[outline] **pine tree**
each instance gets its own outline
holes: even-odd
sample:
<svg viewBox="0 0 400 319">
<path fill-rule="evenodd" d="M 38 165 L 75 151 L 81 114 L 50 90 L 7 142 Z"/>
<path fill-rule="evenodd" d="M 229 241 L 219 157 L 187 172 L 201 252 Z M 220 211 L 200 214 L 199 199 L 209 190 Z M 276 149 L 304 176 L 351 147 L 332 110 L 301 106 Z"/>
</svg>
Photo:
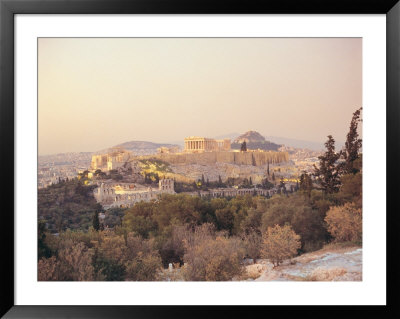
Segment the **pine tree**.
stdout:
<svg viewBox="0 0 400 319">
<path fill-rule="evenodd" d="M 296 187 L 300 187 L 298 188 L 309 196 L 307 197 L 310 197 L 313 186 L 311 176 L 305 172 L 304 171 L 300 177 L 300 184 L 299 186 L 297 181 L 296 186 Z"/>
<path fill-rule="evenodd" d="M 314 164 L 314 174 L 317 178 L 319 183 L 326 194 L 337 192 L 339 188 L 340 182 L 339 174 L 340 170 L 340 167 L 337 162 L 341 155 L 341 153 L 336 153 L 335 148 L 335 141 L 330 134 L 326 143 L 325 144 L 326 150 L 325 154 L 318 157 L 320 161 L 318 169 Z"/>
<path fill-rule="evenodd" d="M 252 155 L 252 165 L 255 166 L 256 166 L 256 163 L 255 158 L 253 152 Z"/>
<path fill-rule="evenodd" d="M 347 137 L 345 145 L 345 149 L 343 153 L 343 157 L 345 161 L 343 165 L 343 174 L 355 174 L 360 170 L 354 166 L 354 162 L 359 158 L 359 152 L 362 146 L 362 139 L 359 138 L 358 129 L 358 124 L 362 121 L 360 117 L 362 108 L 360 108 L 353 113 L 353 116 L 350 124 L 350 128 Z"/>
<path fill-rule="evenodd" d="M 246 141 L 243 141 L 242 145 L 241 143 L 241 150 L 242 152 L 246 152 L 247 150 L 247 148 Z"/>
<path fill-rule="evenodd" d="M 203 174 L 202 173 L 201 181 L 202 185 L 205 185 L 205 179 Z"/>
<path fill-rule="evenodd" d="M 250 175 L 249 181 L 249 185 L 252 186 L 253 185 L 252 178 Z"/>
<path fill-rule="evenodd" d="M 99 217 L 99 213 L 100 212 L 96 211 L 93 216 L 93 222 L 92 220 L 94 230 L 98 231 L 100 228 Z"/>
</svg>

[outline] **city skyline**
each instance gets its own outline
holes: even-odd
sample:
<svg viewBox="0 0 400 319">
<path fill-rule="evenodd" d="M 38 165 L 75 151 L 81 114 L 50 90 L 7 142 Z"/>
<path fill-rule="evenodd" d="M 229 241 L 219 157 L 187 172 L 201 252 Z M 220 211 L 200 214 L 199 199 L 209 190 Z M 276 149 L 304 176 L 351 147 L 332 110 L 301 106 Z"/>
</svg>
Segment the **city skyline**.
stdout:
<svg viewBox="0 0 400 319">
<path fill-rule="evenodd" d="M 249 130 L 255 130 L 266 136 L 277 136 L 322 143 L 326 140 L 326 136 L 330 134 L 339 142 L 343 142 L 348 131 L 349 119 L 354 111 L 362 106 L 362 40 L 357 38 L 155 38 L 96 39 L 51 38 L 40 38 L 39 43 L 39 115 L 39 155 L 72 152 L 96 151 L 128 141 L 136 140 L 164 143 L 178 142 L 187 136 L 218 137 L 234 132 L 241 134 Z"/>
</svg>

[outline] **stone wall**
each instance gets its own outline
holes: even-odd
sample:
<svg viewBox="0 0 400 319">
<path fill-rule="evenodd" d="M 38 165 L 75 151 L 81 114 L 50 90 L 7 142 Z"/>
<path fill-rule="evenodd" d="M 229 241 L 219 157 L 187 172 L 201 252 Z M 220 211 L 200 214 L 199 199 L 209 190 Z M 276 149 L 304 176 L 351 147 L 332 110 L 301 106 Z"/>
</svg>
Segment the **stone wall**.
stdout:
<svg viewBox="0 0 400 319">
<path fill-rule="evenodd" d="M 142 159 L 156 158 L 171 164 L 203 164 L 203 165 L 219 163 L 228 163 L 242 165 L 247 165 L 262 166 L 267 164 L 268 162 L 272 164 L 284 162 L 288 161 L 289 157 L 287 152 L 260 151 L 238 152 L 225 152 L 221 151 L 219 152 L 209 152 L 189 154 L 182 153 L 178 154 L 159 154 L 139 157 Z"/>
</svg>

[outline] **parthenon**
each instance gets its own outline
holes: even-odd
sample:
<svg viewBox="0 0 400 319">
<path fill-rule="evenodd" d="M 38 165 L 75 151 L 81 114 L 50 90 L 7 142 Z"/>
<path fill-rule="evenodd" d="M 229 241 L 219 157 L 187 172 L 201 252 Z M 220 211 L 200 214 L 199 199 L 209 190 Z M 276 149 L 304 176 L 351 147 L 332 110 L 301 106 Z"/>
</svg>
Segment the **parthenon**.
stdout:
<svg viewBox="0 0 400 319">
<path fill-rule="evenodd" d="M 201 137 L 197 137 L 191 136 L 193 137 L 188 137 L 184 139 L 185 146 L 184 148 L 185 152 L 194 153 L 206 152 L 215 151 L 229 151 L 231 148 L 231 143 L 230 139 L 225 139 L 217 140 L 209 138 Z"/>
</svg>

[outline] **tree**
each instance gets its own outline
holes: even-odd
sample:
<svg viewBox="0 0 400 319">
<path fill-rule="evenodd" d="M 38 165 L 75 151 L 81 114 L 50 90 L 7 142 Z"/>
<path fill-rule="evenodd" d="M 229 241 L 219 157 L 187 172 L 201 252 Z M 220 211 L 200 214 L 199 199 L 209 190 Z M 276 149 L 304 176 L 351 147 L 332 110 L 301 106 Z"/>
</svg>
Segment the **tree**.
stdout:
<svg viewBox="0 0 400 319">
<path fill-rule="evenodd" d="M 340 172 L 340 167 L 337 162 L 341 155 L 341 153 L 335 153 L 335 141 L 330 134 L 326 143 L 325 142 L 326 151 L 323 155 L 319 156 L 319 167 L 314 166 L 314 176 L 316 176 L 320 185 L 325 193 L 328 194 L 336 192 L 339 190 L 340 180 L 339 174 Z"/>
<path fill-rule="evenodd" d="M 47 233 L 46 229 L 46 225 L 44 221 L 39 221 L 38 224 L 38 259 L 43 258 L 41 257 L 50 258 L 52 253 L 51 250 L 45 242 L 48 231 Z"/>
<path fill-rule="evenodd" d="M 218 225 L 220 230 L 227 230 L 231 235 L 233 227 L 235 215 L 234 214 L 229 207 L 225 207 L 227 208 L 217 209 L 215 213 Z"/>
<path fill-rule="evenodd" d="M 38 279 L 41 280 L 74 281 L 89 281 L 94 280 L 94 269 L 92 264 L 93 254 L 86 246 L 83 242 L 75 243 L 71 240 L 67 240 L 61 244 L 65 247 L 59 250 L 57 257 L 53 256 L 48 259 L 41 259 L 38 264 Z"/>
<path fill-rule="evenodd" d="M 300 236 L 295 233 L 292 229 L 290 225 L 286 225 L 282 227 L 276 224 L 275 227 L 269 227 L 263 238 L 263 253 L 264 257 L 268 258 L 273 263 L 274 267 L 279 265 L 284 259 L 290 258 L 297 254 L 297 250 L 301 247 Z"/>
<path fill-rule="evenodd" d="M 327 225 L 328 230 L 334 238 L 338 241 L 362 241 L 362 209 L 357 207 L 354 203 L 347 203 L 342 206 L 335 206 L 330 208 L 325 218 Z"/>
<path fill-rule="evenodd" d="M 350 124 L 350 128 L 347 137 L 345 145 L 345 149 L 343 153 L 343 156 L 345 160 L 343 167 L 344 174 L 354 174 L 360 171 L 353 163 L 359 158 L 359 153 L 362 146 L 362 139 L 359 138 L 358 129 L 358 124 L 362 121 L 360 117 L 361 117 L 361 113 L 362 107 L 353 113 L 353 116 Z"/>
<path fill-rule="evenodd" d="M 274 184 L 269 181 L 268 178 L 266 178 L 262 180 L 262 188 L 266 189 L 270 189 L 273 188 Z"/>
<path fill-rule="evenodd" d="M 143 252 L 139 252 L 137 256 L 132 260 L 127 262 L 126 267 L 126 280 L 135 281 L 153 281 L 157 279 L 157 271 L 160 270 L 162 265 L 160 256 L 155 252 L 148 254 L 144 254 Z"/>
<path fill-rule="evenodd" d="M 223 184 L 222 181 L 220 174 L 218 177 L 218 187 L 222 187 Z"/>
<path fill-rule="evenodd" d="M 223 236 L 215 236 L 212 225 L 208 224 L 204 224 L 197 227 L 190 237 L 185 240 L 185 251 L 184 260 L 186 265 L 183 269 L 186 280 L 195 281 L 225 281 L 230 280 L 235 276 L 240 276 L 243 272 L 242 262 L 244 255 L 244 251 L 242 241 L 237 238 L 227 238 Z"/>
<path fill-rule="evenodd" d="M 262 236 L 257 233 L 257 232 L 253 231 L 243 237 L 244 245 L 246 253 L 246 254 L 249 258 L 253 259 L 253 263 L 255 263 L 257 258 L 259 258 L 261 254 L 262 242 Z"/>
<path fill-rule="evenodd" d="M 342 185 L 339 192 L 335 196 L 339 203 L 344 204 L 347 202 L 351 202 L 356 203 L 358 207 L 362 208 L 362 172 L 358 172 L 360 173 L 343 175 L 341 178 Z"/>
<path fill-rule="evenodd" d="M 99 216 L 99 212 L 97 211 L 95 211 L 93 215 L 93 219 L 92 222 L 93 228 L 97 231 L 99 231 L 100 227 Z"/>
<path fill-rule="evenodd" d="M 267 165 L 267 173 L 269 177 L 270 175 L 269 162 L 268 160 Z"/>
<path fill-rule="evenodd" d="M 310 175 L 305 172 L 303 172 L 300 177 L 300 186 L 299 184 L 300 191 L 302 191 L 306 194 L 307 194 L 309 198 L 311 197 L 311 193 L 313 186 L 312 179 Z M 297 188 L 297 185 L 296 186 Z"/>
<path fill-rule="evenodd" d="M 241 150 L 242 152 L 246 152 L 247 150 L 247 148 L 246 141 L 243 141 L 241 145 Z"/>
<path fill-rule="evenodd" d="M 149 237 L 149 233 L 157 229 L 157 224 L 150 218 L 134 214 L 135 211 L 128 211 L 125 215 L 124 217 L 123 224 L 128 230 L 136 233 L 144 238 L 148 238 Z"/>
</svg>

